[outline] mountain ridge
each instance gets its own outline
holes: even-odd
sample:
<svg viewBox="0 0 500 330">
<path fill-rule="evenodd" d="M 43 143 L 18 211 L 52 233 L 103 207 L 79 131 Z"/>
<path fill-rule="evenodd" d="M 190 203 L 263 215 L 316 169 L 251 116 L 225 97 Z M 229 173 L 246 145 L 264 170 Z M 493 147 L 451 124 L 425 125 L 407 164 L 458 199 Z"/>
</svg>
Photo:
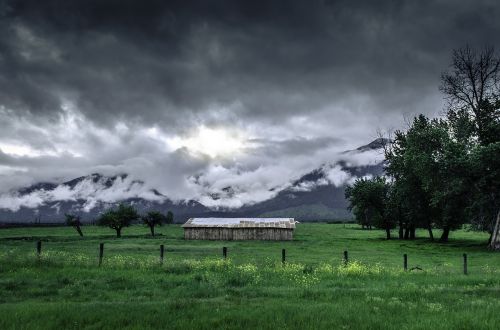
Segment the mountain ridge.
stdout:
<svg viewBox="0 0 500 330">
<path fill-rule="evenodd" d="M 305 174 L 267 200 L 230 209 L 217 209 L 208 207 L 195 200 L 175 202 L 155 189 L 145 189 L 143 181 L 133 180 L 125 173 L 107 177 L 97 173 L 78 177 L 60 184 L 44 182 L 37 183 L 31 186 L 19 189 L 16 193 L 19 198 L 24 198 L 29 206 L 29 198 L 43 200 L 39 206 L 31 207 L 22 204 L 16 211 L 0 207 L 0 223 L 32 223 L 63 222 L 65 213 L 78 213 L 84 222 L 93 222 L 105 209 L 124 203 L 133 205 L 141 214 L 153 209 L 162 212 L 173 211 L 176 222 L 182 222 L 191 217 L 231 216 L 246 217 L 269 216 L 282 216 L 295 217 L 302 221 L 342 219 L 349 219 L 353 216 L 347 209 L 348 204 L 344 196 L 345 185 L 357 177 L 379 175 L 383 174 L 383 161 L 365 165 L 354 165 L 343 159 L 331 164 L 325 164 Z M 354 150 L 346 151 L 342 154 L 357 154 L 380 149 L 390 141 L 380 138 Z M 112 199 L 117 187 L 119 192 L 131 195 L 118 201 Z M 229 186 L 222 190 L 228 195 L 234 194 L 233 187 Z M 148 199 L 137 197 L 133 191 L 138 191 L 149 196 Z M 221 198 L 220 193 L 215 192 L 208 195 L 215 200 Z M 99 193 L 108 196 L 109 200 L 96 198 Z M 344 181 L 337 182 L 339 175 Z"/>
</svg>

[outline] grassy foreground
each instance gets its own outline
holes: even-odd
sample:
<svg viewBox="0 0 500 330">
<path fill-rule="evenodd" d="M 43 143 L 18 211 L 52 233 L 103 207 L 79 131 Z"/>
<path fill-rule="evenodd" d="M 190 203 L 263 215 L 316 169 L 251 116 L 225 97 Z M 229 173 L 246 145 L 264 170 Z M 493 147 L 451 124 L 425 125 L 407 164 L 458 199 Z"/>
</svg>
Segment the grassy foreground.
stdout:
<svg viewBox="0 0 500 330">
<path fill-rule="evenodd" d="M 449 244 L 430 243 L 424 238 L 413 241 L 385 241 L 382 231 L 363 231 L 354 225 L 300 224 L 295 233 L 295 240 L 291 242 L 229 242 L 183 241 L 181 227 L 171 226 L 160 228 L 158 237 L 149 238 L 147 228 L 136 226 L 125 229 L 121 239 L 114 238 L 109 228 L 83 227 L 86 236 L 81 240 L 71 228 L 25 228 L 0 230 L 0 328 L 116 328 L 287 328 L 394 329 L 398 328 L 497 329 L 500 318 L 500 253 L 489 252 L 484 248 L 487 235 L 467 231 L 453 232 Z M 104 263 L 97 268 L 98 242 L 105 242 Z M 408 254 L 410 268 L 417 266 L 423 270 L 403 272 L 402 267 L 404 253 Z M 462 253 L 468 253 L 469 275 L 462 274 Z M 43 240 L 42 256 L 39 260 L 34 252 L 36 240 Z M 165 262 L 161 267 L 158 261 L 160 243 L 166 248 Z M 346 267 L 341 264 L 343 250 L 348 250 L 351 263 Z M 221 246 L 227 246 L 230 259 L 225 261 L 221 259 Z M 281 265 L 281 248 L 287 251 L 287 264 Z"/>
</svg>

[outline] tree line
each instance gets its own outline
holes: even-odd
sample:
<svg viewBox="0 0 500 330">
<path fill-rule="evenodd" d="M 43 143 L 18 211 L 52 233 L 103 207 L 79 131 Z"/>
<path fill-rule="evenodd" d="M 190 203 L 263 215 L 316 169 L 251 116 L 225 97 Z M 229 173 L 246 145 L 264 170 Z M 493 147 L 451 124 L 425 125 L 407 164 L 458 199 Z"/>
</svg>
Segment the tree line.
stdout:
<svg viewBox="0 0 500 330">
<path fill-rule="evenodd" d="M 119 204 L 118 208 L 112 208 L 107 210 L 99 216 L 96 223 L 100 226 L 108 227 L 116 231 L 117 237 L 121 237 L 121 232 L 124 227 L 127 227 L 140 220 L 150 229 L 151 236 L 155 237 L 155 227 L 164 224 L 172 224 L 174 221 L 174 215 L 170 210 L 165 214 L 158 211 L 150 211 L 141 216 L 132 205 Z M 67 225 L 73 227 L 81 237 L 83 237 L 83 233 L 81 229 L 82 223 L 80 217 L 74 214 L 66 214 L 65 216 Z"/>
<path fill-rule="evenodd" d="M 490 232 L 489 246 L 499 249 L 498 235 L 500 216 L 500 58 L 490 46 L 477 51 L 468 46 L 454 51 L 450 68 L 442 74 L 440 89 L 448 102 L 444 114 L 438 118 L 429 118 L 422 114 L 415 116 L 406 129 L 396 131 L 384 148 L 385 158 L 385 176 L 358 179 L 346 189 L 345 194 L 356 220 L 364 227 L 385 229 L 387 239 L 391 239 L 391 229 L 398 228 L 399 239 L 413 239 L 417 228 L 427 229 L 430 240 L 434 240 L 433 228 L 442 229 L 440 241 L 447 242 L 451 231 L 461 228 L 465 224 L 469 224 L 472 229 Z"/>
</svg>

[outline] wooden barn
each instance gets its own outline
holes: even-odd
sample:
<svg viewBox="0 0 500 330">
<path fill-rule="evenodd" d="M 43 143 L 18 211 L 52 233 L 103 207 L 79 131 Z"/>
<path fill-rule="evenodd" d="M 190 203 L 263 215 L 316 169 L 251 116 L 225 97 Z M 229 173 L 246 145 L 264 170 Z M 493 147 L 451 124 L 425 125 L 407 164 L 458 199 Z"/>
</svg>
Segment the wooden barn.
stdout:
<svg viewBox="0 0 500 330">
<path fill-rule="evenodd" d="M 296 222 L 293 218 L 191 218 L 182 226 L 184 229 L 184 238 L 188 240 L 292 240 Z"/>
</svg>

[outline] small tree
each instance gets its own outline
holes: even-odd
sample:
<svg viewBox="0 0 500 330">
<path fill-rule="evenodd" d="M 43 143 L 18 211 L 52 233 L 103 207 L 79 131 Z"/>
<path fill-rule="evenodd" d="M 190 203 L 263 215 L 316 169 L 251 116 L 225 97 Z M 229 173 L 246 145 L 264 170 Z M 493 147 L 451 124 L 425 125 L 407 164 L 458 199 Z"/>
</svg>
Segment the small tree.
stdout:
<svg viewBox="0 0 500 330">
<path fill-rule="evenodd" d="M 98 220 L 98 225 L 102 226 L 106 226 L 115 230 L 117 235 L 117 237 L 121 237 L 121 231 L 123 227 L 127 227 L 131 225 L 133 221 L 138 220 L 139 216 L 136 210 L 132 206 L 128 205 L 120 204 L 116 210 L 108 210 L 102 214 Z"/>
<path fill-rule="evenodd" d="M 75 229 L 82 238 L 84 236 L 81 229 L 81 224 L 80 217 L 72 214 L 65 214 L 66 224 L 75 228 Z"/>
<path fill-rule="evenodd" d="M 374 226 L 385 230 L 386 232 L 387 239 L 391 239 L 390 230 L 395 227 L 392 218 L 387 215 L 387 207 L 389 191 L 390 186 L 383 177 L 376 177 L 372 179 L 357 179 L 353 185 L 346 188 L 346 197 L 350 203 L 349 209 L 352 210 L 359 223 L 363 225 Z"/>
<path fill-rule="evenodd" d="M 166 223 L 169 224 L 173 224 L 174 220 L 174 214 L 170 211 L 168 211 L 166 217 Z"/>
<path fill-rule="evenodd" d="M 157 211 L 149 211 L 145 216 L 141 217 L 141 218 L 145 225 L 146 225 L 150 228 L 151 234 L 154 238 L 155 233 L 154 229 L 156 225 L 161 226 L 162 224 L 167 222 L 167 217 L 161 213 Z"/>
</svg>

